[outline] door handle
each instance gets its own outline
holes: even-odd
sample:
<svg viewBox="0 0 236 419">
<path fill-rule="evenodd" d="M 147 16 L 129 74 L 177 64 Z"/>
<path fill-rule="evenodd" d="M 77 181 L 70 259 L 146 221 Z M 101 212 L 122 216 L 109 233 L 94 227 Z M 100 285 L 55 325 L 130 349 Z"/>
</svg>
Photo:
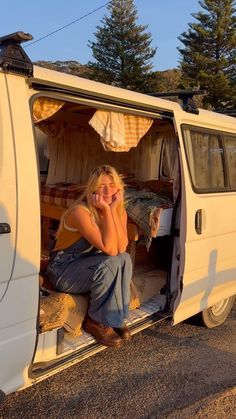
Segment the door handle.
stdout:
<svg viewBox="0 0 236 419">
<path fill-rule="evenodd" d="M 11 232 L 11 228 L 9 224 L 7 223 L 0 223 L 0 234 L 6 234 Z"/>
<path fill-rule="evenodd" d="M 195 227 L 196 233 L 200 235 L 201 233 L 202 235 L 202 209 L 198 209 L 196 212 L 195 217 Z"/>
</svg>

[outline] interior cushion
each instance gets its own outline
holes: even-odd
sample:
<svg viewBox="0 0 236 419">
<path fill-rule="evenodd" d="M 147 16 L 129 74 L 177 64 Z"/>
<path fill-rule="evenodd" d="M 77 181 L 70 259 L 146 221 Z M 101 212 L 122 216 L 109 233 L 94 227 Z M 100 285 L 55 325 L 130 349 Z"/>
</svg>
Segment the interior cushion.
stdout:
<svg viewBox="0 0 236 419">
<path fill-rule="evenodd" d="M 59 327 L 63 327 L 67 331 L 75 337 L 82 335 L 82 330 L 81 330 L 83 321 L 87 312 L 89 301 L 89 295 L 74 295 L 55 291 L 49 290 L 47 295 L 41 297 L 40 306 L 40 326 L 42 333 Z M 137 289 L 131 280 L 131 289 L 130 310 L 137 309 L 140 305 Z"/>
</svg>

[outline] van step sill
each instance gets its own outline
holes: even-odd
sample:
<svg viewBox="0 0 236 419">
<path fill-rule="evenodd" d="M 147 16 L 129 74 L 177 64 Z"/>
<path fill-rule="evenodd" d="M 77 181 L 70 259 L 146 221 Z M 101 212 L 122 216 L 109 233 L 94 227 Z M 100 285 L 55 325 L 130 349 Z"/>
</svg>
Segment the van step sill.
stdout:
<svg viewBox="0 0 236 419">
<path fill-rule="evenodd" d="M 155 313 L 163 310 L 165 306 L 166 302 L 166 296 L 158 294 L 150 299 L 146 302 L 142 304 L 140 308 L 130 311 L 129 316 L 127 320 L 127 324 L 132 332 L 135 334 L 136 326 L 139 322 L 139 326 L 143 323 L 143 320 Z M 68 333 L 65 333 L 63 344 L 63 348 L 61 354 L 73 350 L 81 349 L 93 343 L 96 343 L 96 340 L 89 334 L 84 331 L 82 335 L 76 339 Z M 137 331 L 141 330 L 140 326 Z"/>
<path fill-rule="evenodd" d="M 93 338 L 93 342 L 81 349 L 76 350 L 55 360 L 44 362 L 40 362 L 33 364 L 31 371 L 31 378 L 36 378 L 62 366 L 69 363 L 71 365 L 78 362 L 83 360 L 107 348 L 103 345 L 97 342 Z M 153 325 L 159 322 L 161 322 L 170 317 L 169 315 L 165 315 L 160 313 L 156 313 L 144 320 L 142 320 L 135 325 L 131 326 L 131 333 L 132 335 Z"/>
<path fill-rule="evenodd" d="M 107 348 L 105 346 L 99 343 L 90 335 L 84 332 L 83 335 L 76 339 L 72 337 L 66 332 L 63 344 L 63 351 L 58 358 L 49 361 L 41 362 L 37 362 L 32 365 L 31 374 L 30 374 L 32 378 L 37 378 L 44 374 L 61 367 L 65 364 L 70 363 L 75 363 L 81 361 L 89 356 L 97 353 Z M 165 306 L 166 296 L 162 295 L 157 295 L 142 305 L 139 309 L 133 310 L 130 313 L 127 323 L 130 329 L 132 335 L 158 322 L 160 322 L 169 317 L 167 314 L 162 312 Z"/>
</svg>

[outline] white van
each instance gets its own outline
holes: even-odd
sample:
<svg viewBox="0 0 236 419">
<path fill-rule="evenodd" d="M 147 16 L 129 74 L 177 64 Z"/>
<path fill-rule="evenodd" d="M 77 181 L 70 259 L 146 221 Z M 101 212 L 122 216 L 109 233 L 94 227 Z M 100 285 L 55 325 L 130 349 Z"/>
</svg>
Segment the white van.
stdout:
<svg viewBox="0 0 236 419">
<path fill-rule="evenodd" d="M 71 296 L 51 290 L 44 275 L 50 244 L 62 214 L 80 193 L 92 168 L 106 162 L 116 167 L 126 183 L 129 241 L 134 268 L 133 281 L 134 288 L 130 309 L 129 326 L 133 334 L 168 317 L 176 324 L 198 313 L 206 327 L 214 327 L 224 322 L 232 307 L 236 290 L 236 125 L 235 118 L 181 104 L 33 66 L 21 47 L 21 42 L 30 38 L 25 34 L 20 32 L 0 38 L 0 290 L 0 397 L 33 384 L 105 348 L 82 330 L 82 322 L 87 306 L 87 296 Z M 91 123 L 93 115 L 101 110 L 108 116 L 119 114 L 126 122 L 126 136 L 123 145 L 106 144 Z"/>
</svg>

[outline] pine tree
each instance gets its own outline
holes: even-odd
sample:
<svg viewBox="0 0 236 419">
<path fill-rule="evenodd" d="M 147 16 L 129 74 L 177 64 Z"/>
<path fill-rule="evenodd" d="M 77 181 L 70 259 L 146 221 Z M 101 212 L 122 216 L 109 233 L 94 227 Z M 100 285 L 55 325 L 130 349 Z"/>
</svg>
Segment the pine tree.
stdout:
<svg viewBox="0 0 236 419">
<path fill-rule="evenodd" d="M 138 91 L 146 91 L 150 90 L 150 74 L 152 67 L 150 60 L 156 54 L 156 48 L 151 47 L 152 38 L 150 33 L 145 32 L 147 25 L 137 25 L 137 10 L 134 4 L 133 0 L 112 0 L 108 6 L 109 16 L 105 15 L 101 22 L 103 26 L 98 26 L 95 35 L 97 41 L 89 42 L 95 62 L 89 62 L 89 67 L 92 72 L 92 78 L 105 83 Z"/>
<path fill-rule="evenodd" d="M 196 23 L 190 23 L 188 31 L 181 34 L 179 40 L 184 44 L 184 48 L 178 48 L 181 55 L 180 67 L 183 73 L 182 81 L 185 86 L 198 87 L 208 90 L 209 94 L 205 96 L 203 102 L 206 107 L 216 110 L 223 109 L 236 109 L 236 29 L 235 0 L 200 0 L 199 4 L 205 10 L 191 15 L 196 19 Z"/>
</svg>

